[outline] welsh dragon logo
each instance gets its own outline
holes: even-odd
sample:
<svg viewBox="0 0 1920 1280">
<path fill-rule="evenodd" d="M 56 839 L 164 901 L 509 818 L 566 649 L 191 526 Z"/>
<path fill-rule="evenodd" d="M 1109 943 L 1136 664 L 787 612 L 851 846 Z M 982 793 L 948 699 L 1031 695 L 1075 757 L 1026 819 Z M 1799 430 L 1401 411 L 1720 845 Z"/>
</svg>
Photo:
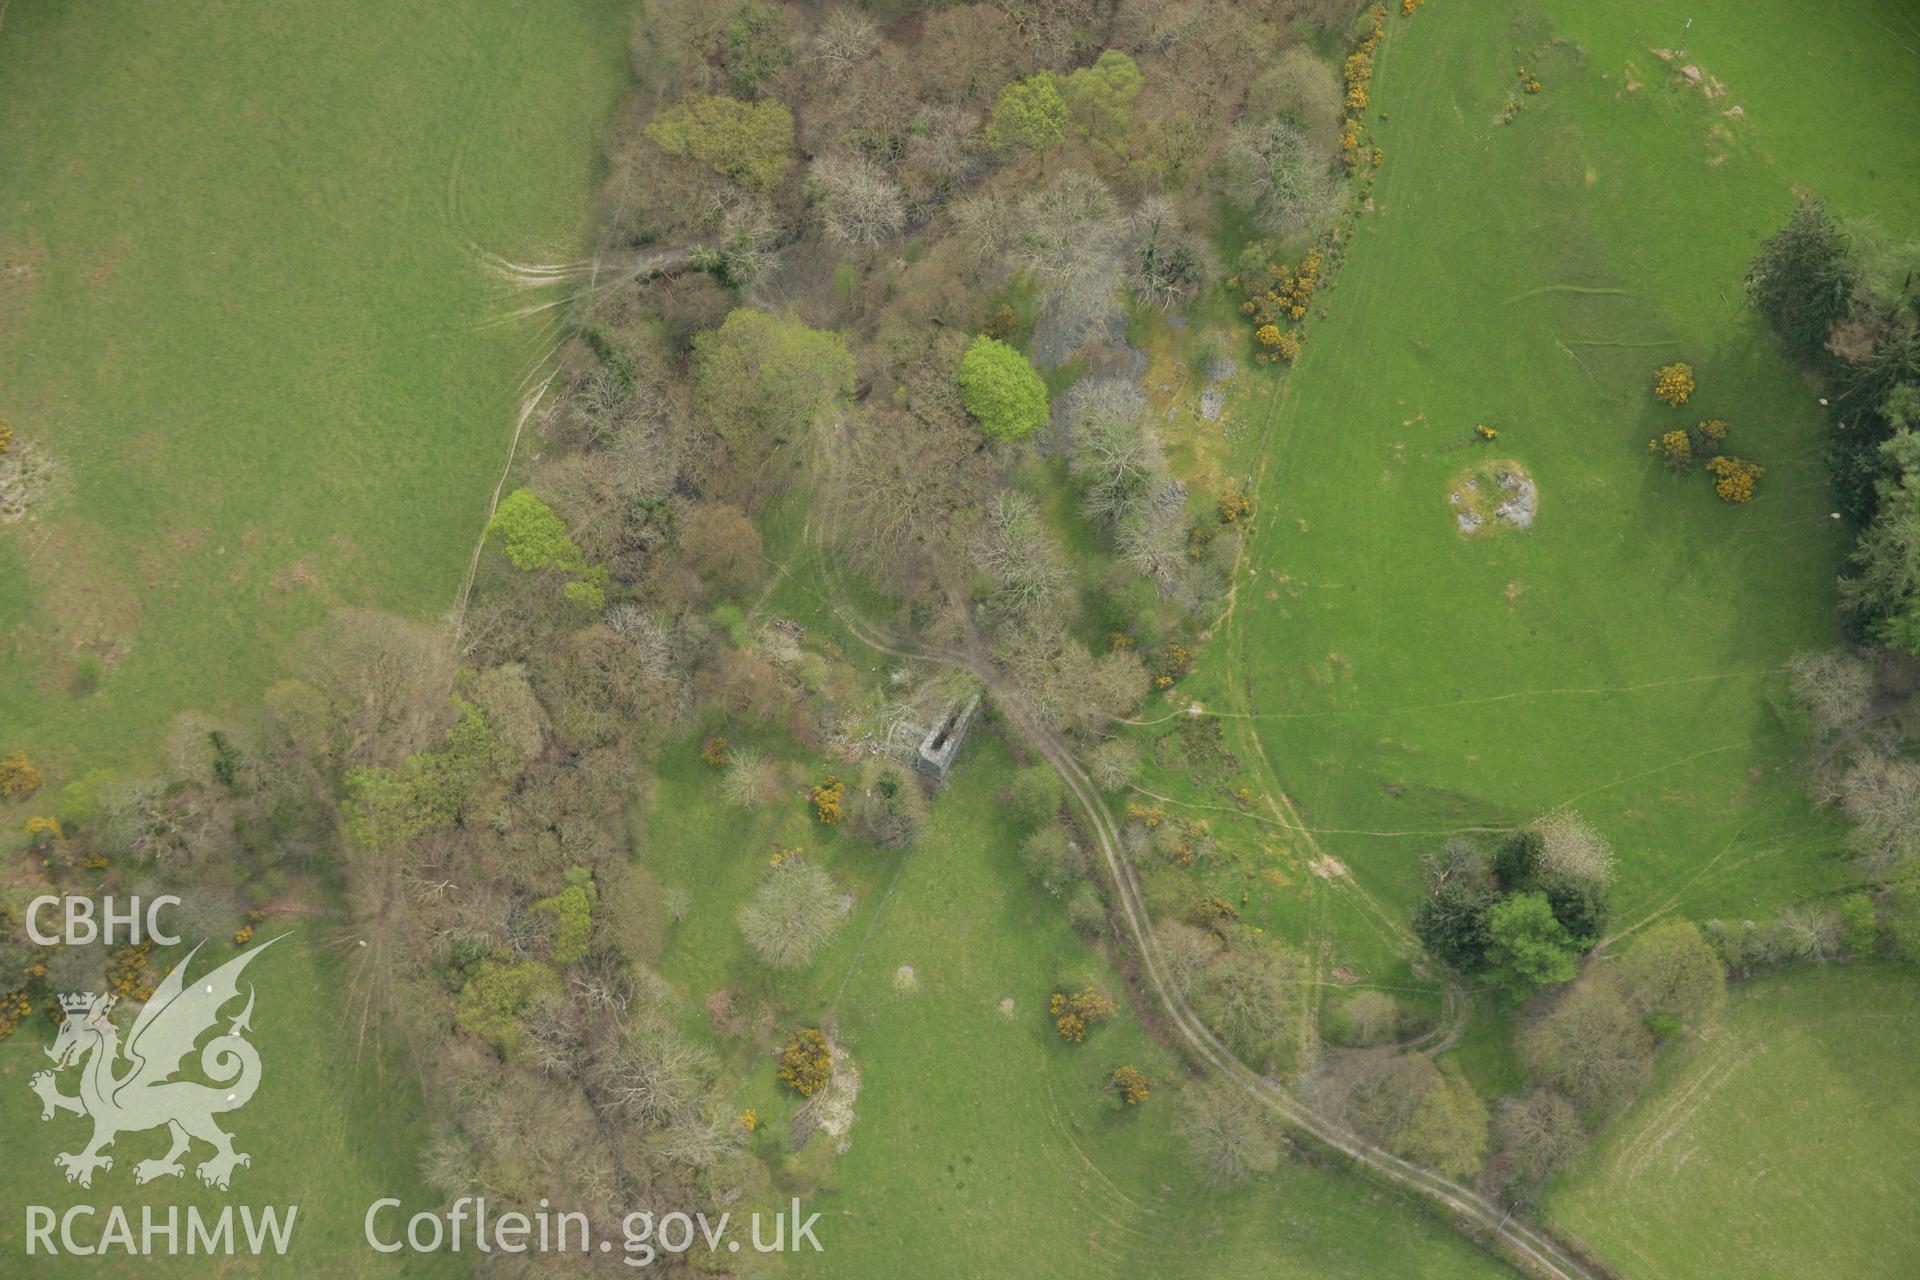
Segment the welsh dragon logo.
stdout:
<svg viewBox="0 0 1920 1280">
<path fill-rule="evenodd" d="M 111 1014 L 118 997 L 88 993 L 60 997 L 66 1016 L 48 1053 L 55 1067 L 35 1073 L 29 1084 L 43 1102 L 42 1120 L 50 1120 L 58 1110 L 92 1118 L 94 1135 L 82 1150 L 55 1156 L 68 1181 L 90 1188 L 95 1170 L 112 1170 L 113 1158 L 103 1153 L 122 1134 L 167 1126 L 172 1145 L 163 1157 L 138 1161 L 133 1172 L 137 1183 L 184 1174 L 181 1160 L 195 1138 L 214 1147 L 214 1154 L 195 1169 L 202 1182 L 225 1191 L 235 1166 L 249 1166 L 251 1157 L 234 1149 L 232 1137 L 215 1123 L 215 1116 L 244 1107 L 258 1089 L 261 1067 L 257 1051 L 245 1038 L 253 1008 L 253 991 L 249 985 L 246 1006 L 230 1023 L 227 1032 L 208 1041 L 199 1053 L 199 1069 L 213 1085 L 174 1079 L 206 1030 L 216 1029 L 221 1008 L 239 995 L 239 975 L 271 942 L 244 952 L 187 987 L 183 976 L 199 945 L 169 972 L 135 1019 L 123 1047 Z M 67 1096 L 56 1089 L 56 1073 L 80 1063 L 79 1093 Z"/>
</svg>

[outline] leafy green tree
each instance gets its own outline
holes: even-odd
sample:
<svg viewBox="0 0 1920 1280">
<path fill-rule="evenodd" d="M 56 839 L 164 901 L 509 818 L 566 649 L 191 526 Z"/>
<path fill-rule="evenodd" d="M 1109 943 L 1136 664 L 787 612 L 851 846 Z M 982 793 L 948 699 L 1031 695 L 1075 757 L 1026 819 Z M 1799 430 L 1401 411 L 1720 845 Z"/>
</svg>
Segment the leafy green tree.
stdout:
<svg viewBox="0 0 1920 1280">
<path fill-rule="evenodd" d="M 1468 974 L 1484 968 L 1491 940 L 1487 916 L 1498 895 L 1479 853 L 1468 846 L 1451 847 L 1428 867 L 1429 893 L 1414 913 L 1412 927 L 1430 955 L 1458 971 Z"/>
<path fill-rule="evenodd" d="M 1134 59 L 1120 50 L 1105 50 L 1091 67 L 1078 68 L 1067 77 L 1061 92 L 1072 128 L 1098 152 L 1118 154 L 1131 132 L 1130 128 L 1142 85 L 1142 76 Z"/>
<path fill-rule="evenodd" d="M 1477 1172 L 1485 1161 L 1488 1138 L 1488 1114 L 1486 1106 L 1472 1086 L 1453 1069 L 1443 1068 L 1420 1100 L 1398 1138 L 1395 1148 L 1407 1158 L 1453 1177 L 1465 1177 Z"/>
<path fill-rule="evenodd" d="M 411 781 L 398 770 L 381 766 L 366 766 L 347 770 L 342 779 L 346 794 L 343 807 L 346 832 L 356 845 L 373 850 L 391 849 L 407 842 L 434 826 L 433 815 L 421 805 Z"/>
<path fill-rule="evenodd" d="M 592 911 L 598 900 L 598 893 L 590 871 L 583 867 L 573 867 L 566 872 L 567 887 L 557 894 L 534 902 L 528 909 L 528 915 L 534 919 L 551 921 L 554 931 L 550 952 L 551 963 L 564 967 L 575 963 L 586 956 L 592 933 Z"/>
<path fill-rule="evenodd" d="M 1513 999 L 1521 999 L 1538 989 L 1571 981 L 1575 974 L 1578 946 L 1563 924 L 1555 916 L 1546 894 L 1537 891 L 1512 895 L 1494 904 L 1487 913 L 1487 927 L 1490 940 L 1487 955 L 1495 983 Z"/>
<path fill-rule="evenodd" d="M 1018 770 L 1009 786 L 1008 815 L 1018 824 L 1025 827 L 1036 827 L 1051 820 L 1057 813 L 1064 798 L 1064 786 L 1059 776 L 1050 766 L 1034 765 Z"/>
<path fill-rule="evenodd" d="M 1076 932 L 1088 938 L 1097 937 L 1105 928 L 1108 920 L 1105 906 L 1097 890 L 1089 882 L 1083 881 L 1075 886 L 1068 898 L 1067 913 L 1069 922 Z"/>
<path fill-rule="evenodd" d="M 609 575 L 604 565 L 590 565 L 558 515 L 530 489 L 522 487 L 503 500 L 486 528 L 487 537 L 500 536 L 508 560 L 523 571 L 548 570 L 578 576 L 561 588 L 563 597 L 597 613 L 605 604 L 604 588 Z"/>
<path fill-rule="evenodd" d="M 982 335 L 974 340 L 963 357 L 958 375 L 964 407 L 973 415 L 987 435 L 995 440 L 1014 441 L 1026 439 L 1039 430 L 1048 419 L 1048 398 L 1045 384 L 1018 350 L 996 339 Z"/>
<path fill-rule="evenodd" d="M 1839 908 L 1843 924 L 1845 946 L 1853 958 L 1864 958 L 1873 954 L 1877 944 L 1877 915 L 1872 898 L 1864 892 L 1854 892 L 1840 899 Z"/>
<path fill-rule="evenodd" d="M 1491 869 L 1503 889 L 1512 890 L 1531 884 L 1539 863 L 1544 841 L 1540 832 L 1531 826 L 1510 832 L 1497 842 L 1491 864 Z"/>
<path fill-rule="evenodd" d="M 1084 877 L 1089 868 L 1088 854 L 1074 842 L 1068 829 L 1057 821 L 1050 821 L 1030 831 L 1021 844 L 1022 860 L 1030 877 L 1048 893 L 1057 896 L 1065 892 Z"/>
<path fill-rule="evenodd" d="M 1052 72 L 1042 71 L 1023 80 L 1010 83 L 1000 93 L 991 111 L 985 132 L 987 143 L 998 151 L 1020 146 L 1038 150 L 1051 146 L 1063 137 L 1067 121 L 1067 105 L 1060 91 L 1058 78 Z"/>
<path fill-rule="evenodd" d="M 1621 994 L 1642 1017 L 1664 1012 L 1689 1022 L 1697 1022 L 1717 1010 L 1725 998 L 1725 971 L 1717 952 L 1692 921 L 1674 919 L 1657 923 L 1643 931 L 1614 968 Z"/>
<path fill-rule="evenodd" d="M 842 337 L 750 308 L 732 310 L 720 327 L 697 336 L 694 343 L 695 384 L 700 400 L 725 435 L 755 435 L 779 441 L 804 433 L 823 410 L 853 390 L 856 368 Z"/>
<path fill-rule="evenodd" d="M 677 101 L 656 114 L 644 132 L 667 154 L 689 157 L 752 190 L 768 190 L 782 182 L 792 161 L 794 138 L 794 119 L 785 104 L 770 98 L 749 103 L 720 95 L 693 95 Z"/>
<path fill-rule="evenodd" d="M 1805 199 L 1799 205 L 1784 228 L 1764 242 L 1748 269 L 1746 284 L 1749 302 L 1769 323 L 1790 355 L 1804 363 L 1826 363 L 1826 345 L 1835 325 L 1848 315 L 1858 281 L 1848 240 L 1826 212 L 1823 201 Z"/>
<path fill-rule="evenodd" d="M 1536 886 L 1546 897 L 1554 915 L 1565 927 L 1581 951 L 1588 949 L 1599 940 L 1609 915 L 1606 887 L 1591 881 L 1563 875 L 1539 877 Z"/>
<path fill-rule="evenodd" d="M 1852 629 L 1908 654 L 1920 655 L 1920 471 L 1902 470 L 1896 479 L 1882 486 L 1878 515 L 1851 552 L 1849 571 L 1840 579 L 1840 599 Z M 1920 453 L 1920 437 L 1903 431 L 1887 444 L 1887 451 Z"/>
<path fill-rule="evenodd" d="M 516 567 L 524 570 L 547 569 L 575 572 L 586 568 L 585 557 L 559 516 L 529 488 L 518 488 L 502 500 L 485 531 L 489 538 L 497 535 L 503 540 L 506 557 Z"/>
<path fill-rule="evenodd" d="M 723 53 L 731 89 L 740 97 L 754 97 L 766 81 L 793 64 L 795 55 L 786 35 L 786 23 L 781 11 L 764 3 L 750 2 L 740 6 L 727 28 L 723 40 Z"/>
<path fill-rule="evenodd" d="M 1888 888 L 1884 928 L 1895 950 L 1910 961 L 1920 963 L 1920 859 L 1910 859 L 1897 870 Z"/>
<path fill-rule="evenodd" d="M 488 723 L 477 705 L 457 696 L 451 699 L 456 715 L 440 751 L 414 756 L 403 765 L 403 774 L 410 778 L 420 806 L 432 815 L 435 825 L 447 825 L 467 817 L 483 789 L 507 775 L 513 767 L 512 754 Z"/>
<path fill-rule="evenodd" d="M 527 959 L 510 964 L 485 958 L 467 978 L 457 1002 L 456 1021 L 461 1030 L 492 1043 L 510 1056 L 527 1040 L 521 1020 L 539 998 L 562 991 L 558 975 L 544 963 Z"/>
<path fill-rule="evenodd" d="M 487 783 L 500 777 L 513 765 L 512 753 L 495 734 L 476 705 L 456 696 L 452 701 L 457 715 L 441 751 L 410 756 L 398 769 L 370 765 L 348 770 L 342 779 L 346 789 L 345 818 L 348 835 L 364 849 L 387 849 L 400 845 L 430 830 L 450 825 L 464 818 Z"/>
</svg>

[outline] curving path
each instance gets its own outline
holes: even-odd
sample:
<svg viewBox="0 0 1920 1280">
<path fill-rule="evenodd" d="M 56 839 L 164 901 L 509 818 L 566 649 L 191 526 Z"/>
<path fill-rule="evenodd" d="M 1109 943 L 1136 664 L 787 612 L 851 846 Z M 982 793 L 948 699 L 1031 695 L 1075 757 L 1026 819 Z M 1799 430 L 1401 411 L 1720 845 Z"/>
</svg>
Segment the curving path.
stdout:
<svg viewBox="0 0 1920 1280">
<path fill-rule="evenodd" d="M 968 672 L 985 685 L 1005 719 L 1066 783 L 1096 836 L 1129 935 L 1142 963 L 1142 972 L 1171 1027 L 1194 1059 L 1292 1126 L 1361 1169 L 1438 1207 L 1457 1227 L 1479 1236 L 1529 1274 L 1561 1280 L 1611 1280 L 1613 1273 L 1597 1263 L 1584 1261 L 1568 1247 L 1513 1217 L 1479 1192 L 1373 1145 L 1331 1117 L 1305 1105 L 1278 1082 L 1252 1070 L 1218 1040 L 1167 977 L 1132 868 L 1119 854 L 1117 825 L 1102 796 L 1062 737 L 1021 713 L 1015 700 L 1002 698 L 999 677 L 979 655 L 918 645 L 893 635 L 839 604 L 828 582 L 830 606 L 855 638 L 881 654 L 939 664 Z"/>
</svg>

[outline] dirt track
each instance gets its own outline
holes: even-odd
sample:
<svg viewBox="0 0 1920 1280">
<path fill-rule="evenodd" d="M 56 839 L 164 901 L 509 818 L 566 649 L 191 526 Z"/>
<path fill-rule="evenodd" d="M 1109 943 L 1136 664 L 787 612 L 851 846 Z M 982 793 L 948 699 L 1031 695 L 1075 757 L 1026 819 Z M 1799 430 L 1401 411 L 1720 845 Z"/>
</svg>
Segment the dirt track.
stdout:
<svg viewBox="0 0 1920 1280">
<path fill-rule="evenodd" d="M 920 647 L 884 631 L 834 601 L 834 611 L 858 640 L 881 653 L 965 670 L 983 682 L 1009 725 L 1062 777 L 1097 838 L 1126 930 L 1142 962 L 1142 973 L 1173 1030 L 1198 1065 L 1229 1082 L 1298 1131 L 1371 1175 L 1416 1195 L 1441 1209 L 1455 1227 L 1486 1239 L 1487 1244 L 1527 1273 L 1559 1280 L 1611 1280 L 1613 1272 L 1577 1258 L 1572 1250 L 1513 1217 L 1476 1191 L 1371 1144 L 1335 1120 L 1306 1106 L 1282 1085 L 1246 1066 L 1213 1035 L 1167 978 L 1132 869 L 1119 853 L 1117 825 L 1103 798 L 1060 736 L 1024 717 L 1013 700 L 1001 696 L 997 677 L 977 655 Z"/>
</svg>

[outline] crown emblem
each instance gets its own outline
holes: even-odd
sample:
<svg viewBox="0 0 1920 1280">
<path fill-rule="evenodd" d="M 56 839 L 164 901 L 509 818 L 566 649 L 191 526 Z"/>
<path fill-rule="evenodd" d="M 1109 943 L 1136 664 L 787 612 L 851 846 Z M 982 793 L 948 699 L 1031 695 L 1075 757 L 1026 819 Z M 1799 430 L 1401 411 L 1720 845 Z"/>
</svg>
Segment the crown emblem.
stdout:
<svg viewBox="0 0 1920 1280">
<path fill-rule="evenodd" d="M 59 997 L 60 1004 L 63 1010 L 68 1013 L 86 1013 L 91 1006 L 96 996 L 93 992 L 79 993 L 64 994 Z"/>
</svg>

